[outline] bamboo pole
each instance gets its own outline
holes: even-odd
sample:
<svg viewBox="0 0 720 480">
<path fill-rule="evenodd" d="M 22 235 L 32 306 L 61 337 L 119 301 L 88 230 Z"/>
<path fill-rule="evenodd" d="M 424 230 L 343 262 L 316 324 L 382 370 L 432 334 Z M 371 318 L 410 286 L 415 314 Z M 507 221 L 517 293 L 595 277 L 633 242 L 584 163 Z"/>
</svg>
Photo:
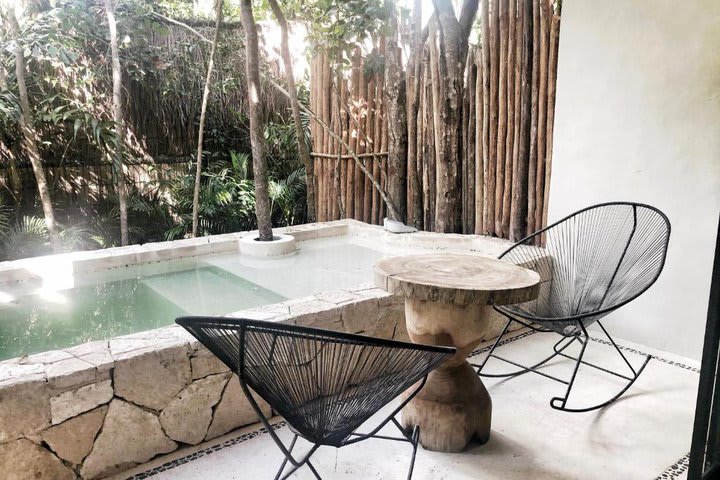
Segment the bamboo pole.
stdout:
<svg viewBox="0 0 720 480">
<path fill-rule="evenodd" d="M 377 154 L 381 153 L 382 131 L 383 99 L 384 79 L 382 74 L 379 74 L 376 87 L 375 102 L 373 153 Z M 380 207 L 381 199 L 377 192 L 373 192 L 371 218 L 372 223 L 377 224 L 381 223 L 380 214 Z M 380 175 L 381 167 L 381 159 L 379 155 L 373 156 L 373 173 L 376 178 Z M 380 44 L 381 54 L 384 49 L 384 38 L 381 38 Z"/>
<path fill-rule="evenodd" d="M 374 98 L 376 91 L 376 76 L 374 76 L 367 85 L 366 106 L 367 113 L 365 120 L 366 150 L 367 153 L 373 153 L 375 148 L 374 141 L 374 115 L 375 113 Z M 362 220 L 367 223 L 371 223 L 372 195 L 372 188 L 370 184 L 369 178 L 365 177 L 363 215 Z M 366 166 L 371 170 L 373 169 L 374 159 L 372 156 L 365 160 Z"/>
<path fill-rule="evenodd" d="M 339 141 L 334 138 L 333 143 L 332 151 L 335 155 L 335 160 L 329 160 L 332 165 L 332 201 L 330 205 L 331 214 L 329 219 L 335 220 L 340 218 L 340 204 L 341 200 L 340 189 L 340 166 L 342 154 Z M 341 139 L 342 131 L 340 112 L 340 99 L 341 77 L 340 73 L 336 73 L 333 80 L 332 107 L 333 116 L 332 121 L 336 135 Z"/>
<path fill-rule="evenodd" d="M 499 56 L 498 79 L 498 112 L 496 174 L 495 195 L 495 223 L 494 234 L 498 236 L 502 236 L 502 228 L 503 194 L 505 174 L 505 170 L 504 166 L 505 160 L 507 121 L 507 60 L 508 14 L 508 2 L 504 0 L 498 0 L 499 20 Z"/>
<path fill-rule="evenodd" d="M 508 239 L 509 229 L 511 204 L 513 159 L 515 155 L 516 121 L 517 116 L 515 111 L 520 109 L 516 97 L 519 97 L 516 78 L 517 22 L 516 2 L 512 0 L 509 3 L 509 12 L 507 82 L 508 99 L 507 104 L 507 117 L 506 152 L 504 166 L 504 177 L 501 228 L 500 236 Z"/>
<path fill-rule="evenodd" d="M 474 233 L 475 227 L 475 198 L 476 190 L 475 177 L 476 135 L 475 131 L 476 127 L 476 84 L 478 80 L 477 74 L 478 70 L 475 63 L 476 55 L 476 48 L 469 49 L 468 58 L 466 63 L 468 71 L 469 80 L 466 87 L 465 94 L 468 98 L 468 122 L 466 174 L 462 176 L 466 179 L 466 197 L 464 206 L 466 214 L 464 228 L 464 232 L 468 234 Z"/>
<path fill-rule="evenodd" d="M 489 49 L 490 65 L 489 88 L 490 93 L 489 104 L 489 111 L 490 115 L 488 144 L 489 148 L 487 167 L 485 174 L 486 181 L 485 186 L 486 197 L 484 214 L 486 234 L 493 235 L 495 231 L 496 168 L 498 156 L 498 144 L 497 140 L 498 130 L 498 89 L 499 67 L 498 48 L 499 26 L 499 13 L 497 0 L 491 3 L 487 0 L 490 6 L 489 37 Z"/>
<path fill-rule="evenodd" d="M 538 154 L 536 178 L 536 196 L 535 223 L 536 229 L 542 228 L 545 171 L 547 112 L 548 84 L 547 80 L 548 72 L 548 60 L 549 50 L 548 46 L 549 38 L 549 32 L 548 5 L 547 0 L 539 0 L 540 20 L 540 59 L 539 82 L 538 105 Z"/>
<path fill-rule="evenodd" d="M 366 102 L 366 81 L 364 71 L 364 58 L 360 59 L 359 79 L 358 83 L 359 85 L 357 102 L 358 108 L 356 119 L 358 135 L 358 140 L 357 153 L 361 154 L 366 153 L 366 138 L 363 119 L 366 114 L 365 110 Z M 353 217 L 358 220 L 362 220 L 363 216 L 364 198 L 363 200 L 364 188 L 364 184 L 359 165 L 355 165 L 355 189 L 354 193 L 355 199 L 355 207 Z"/>
<path fill-rule="evenodd" d="M 381 152 L 387 152 L 388 144 L 388 121 L 387 112 L 384 110 L 382 119 L 381 136 Z M 380 173 L 381 171 L 381 184 L 383 191 L 386 191 L 387 185 L 387 171 L 388 165 L 387 154 L 381 158 Z M 400 220 L 400 217 L 392 213 L 392 212 L 388 197 L 384 197 L 380 207 L 380 223 L 382 223 L 382 219 L 386 216 L 386 209 L 390 211 L 390 216 L 394 217 L 394 219 Z"/>
<path fill-rule="evenodd" d="M 352 60 L 351 84 L 352 92 L 349 99 L 350 106 L 349 115 L 350 145 L 353 150 L 358 153 L 359 132 L 356 124 L 352 119 L 357 117 L 357 104 L 359 100 L 360 64 L 360 54 L 359 49 L 356 49 Z M 347 177 L 347 214 L 349 218 L 355 218 L 355 203 L 356 199 L 355 192 L 355 172 L 356 166 L 349 163 Z"/>
<path fill-rule="evenodd" d="M 425 141 L 423 146 L 424 172 L 423 171 L 424 181 L 425 217 L 424 221 L 426 230 L 430 231 L 434 230 L 435 224 L 435 191 L 434 187 L 435 181 L 435 142 L 433 97 L 432 86 L 432 70 L 431 63 L 432 61 L 431 48 L 430 47 L 425 55 L 423 68 L 424 72 L 423 114 L 424 137 Z"/>
<path fill-rule="evenodd" d="M 338 159 L 339 171 L 339 184 L 338 186 L 340 194 L 340 218 L 346 218 L 347 214 L 347 193 L 346 189 L 347 167 L 347 150 L 342 143 Z M 339 104 L 340 110 L 341 140 L 347 144 L 349 134 L 348 115 L 345 106 L 347 103 L 348 93 L 347 88 L 347 80 L 341 77 L 341 95 Z"/>
<path fill-rule="evenodd" d="M 510 230 L 510 239 L 516 242 L 527 235 L 527 215 L 528 197 L 527 184 L 529 163 L 528 158 L 531 102 L 530 91 L 532 52 L 531 40 L 532 36 L 532 5 L 527 1 L 522 3 L 518 14 L 522 32 L 522 41 L 520 57 L 521 80 L 520 93 L 521 100 L 520 127 L 518 154 L 515 158 L 513 168 L 513 183 Z"/>
<path fill-rule="evenodd" d="M 536 187 L 538 155 L 538 135 L 539 113 L 538 105 L 539 97 L 540 55 L 540 24 L 539 3 L 536 1 L 532 1 L 532 30 L 533 34 L 532 63 L 531 110 L 530 145 L 528 173 L 528 190 L 527 235 L 536 231 L 535 211 L 538 197 Z"/>
<path fill-rule="evenodd" d="M 549 197 L 553 147 L 554 115 L 556 91 L 557 67 L 557 58 L 559 43 L 560 15 L 552 14 L 549 39 L 550 47 L 548 65 L 548 92 L 547 115 L 545 169 L 542 222 L 541 227 L 547 225 Z"/>
<path fill-rule="evenodd" d="M 461 143 L 460 150 L 460 203 L 461 213 L 460 217 L 461 225 L 461 233 L 467 234 L 467 212 L 466 205 L 467 199 L 468 179 L 467 175 L 468 167 L 468 139 L 470 130 L 469 119 L 469 98 L 465 93 L 467 90 L 470 79 L 470 67 L 469 57 L 471 52 L 469 47 L 467 54 L 464 84 L 466 88 L 462 91 L 462 95 L 460 99 L 461 105 L 461 119 L 460 123 L 461 127 L 460 142 Z"/>
<path fill-rule="evenodd" d="M 476 51 L 475 60 L 477 67 L 477 71 L 475 89 L 475 104 L 476 108 L 475 123 L 475 175 L 474 180 L 476 192 L 474 201 L 475 217 L 474 234 L 481 234 L 483 231 L 484 221 L 483 214 L 484 192 L 484 184 L 485 180 L 484 171 L 484 162 L 486 138 L 484 129 L 485 121 L 485 112 L 487 105 L 484 100 L 485 96 L 483 87 L 487 74 L 485 68 L 482 47 Z M 486 42 L 486 37 L 481 41 Z"/>
</svg>

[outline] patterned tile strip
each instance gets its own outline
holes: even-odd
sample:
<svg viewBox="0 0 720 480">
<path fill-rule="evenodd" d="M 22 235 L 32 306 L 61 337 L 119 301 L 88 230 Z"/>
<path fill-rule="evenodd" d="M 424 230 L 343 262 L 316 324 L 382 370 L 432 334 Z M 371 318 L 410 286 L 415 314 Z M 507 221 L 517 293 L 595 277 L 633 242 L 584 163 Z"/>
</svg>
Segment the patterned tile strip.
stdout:
<svg viewBox="0 0 720 480">
<path fill-rule="evenodd" d="M 689 452 L 668 468 L 658 476 L 655 480 L 674 480 L 678 478 L 685 472 L 686 472 L 689 466 Z"/>
<path fill-rule="evenodd" d="M 213 453 L 222 449 L 242 443 L 263 434 L 267 433 L 267 429 L 263 427 L 242 435 L 236 438 L 230 439 L 224 442 L 198 451 L 191 454 L 165 463 L 152 469 L 139 473 L 127 478 L 127 480 L 142 480 L 160 473 L 190 462 L 199 458 Z M 274 431 L 286 426 L 285 420 L 272 425 Z"/>
</svg>

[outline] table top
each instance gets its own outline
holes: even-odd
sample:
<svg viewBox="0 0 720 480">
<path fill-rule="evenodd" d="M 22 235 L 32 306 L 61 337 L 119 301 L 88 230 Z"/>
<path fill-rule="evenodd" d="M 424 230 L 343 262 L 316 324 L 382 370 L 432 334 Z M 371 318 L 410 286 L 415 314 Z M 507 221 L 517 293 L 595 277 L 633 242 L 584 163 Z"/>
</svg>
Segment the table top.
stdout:
<svg viewBox="0 0 720 480">
<path fill-rule="evenodd" d="M 490 304 L 501 305 L 519 303 L 532 300 L 538 295 L 540 278 L 537 272 L 492 258 L 469 254 L 434 253 L 432 254 L 418 254 L 384 258 L 375 263 L 374 268 L 375 285 L 390 293 L 420 300 L 466 305 L 475 304 L 486 305 Z"/>
</svg>

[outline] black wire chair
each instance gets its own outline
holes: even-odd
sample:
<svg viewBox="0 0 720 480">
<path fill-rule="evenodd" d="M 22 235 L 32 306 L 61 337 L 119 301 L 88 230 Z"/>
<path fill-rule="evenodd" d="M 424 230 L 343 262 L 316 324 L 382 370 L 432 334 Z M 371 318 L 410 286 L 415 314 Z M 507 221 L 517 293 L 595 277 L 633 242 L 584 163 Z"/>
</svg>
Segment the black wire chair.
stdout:
<svg viewBox="0 0 720 480">
<path fill-rule="evenodd" d="M 238 375 L 244 393 L 270 435 L 285 457 L 274 479 L 287 478 L 306 464 L 317 479 L 321 478 L 309 459 L 320 446 L 342 447 L 370 438 L 408 442 L 413 448 L 408 480 L 412 475 L 420 432 L 417 426 L 410 431 L 403 428 L 395 417 L 406 404 L 422 389 L 429 373 L 455 353 L 456 348 L 427 346 L 306 327 L 269 322 L 219 317 L 182 317 L 175 320 Z M 287 421 L 295 436 L 288 447 L 281 441 L 251 394 L 251 388 Z M 416 384 L 392 413 L 368 433 L 358 433 L 357 428 L 392 400 Z M 314 445 L 299 458 L 291 454 L 299 435 Z M 394 437 L 377 434 L 390 421 L 401 431 L 402 436 Z M 292 466 L 285 472 L 288 461 Z"/>
<path fill-rule="evenodd" d="M 509 377 L 531 372 L 537 373 L 567 386 L 564 397 L 553 397 L 549 403 L 553 409 L 572 412 L 584 412 L 604 407 L 614 401 L 626 392 L 642 372 L 652 357 L 648 355 L 640 367 L 635 369 L 599 320 L 641 295 L 657 280 L 664 266 L 670 233 L 670 224 L 666 215 L 652 206 L 628 202 L 611 202 L 592 206 L 574 213 L 518 242 L 500 255 L 500 259 L 536 270 L 542 278 L 539 296 L 533 301 L 520 304 L 493 307 L 508 319 L 502 332 L 481 364 L 475 366 L 479 375 L 486 377 Z M 529 367 L 499 356 L 495 352 L 513 321 L 537 331 L 558 333 L 563 337 L 553 346 L 553 354 Z M 628 381 L 621 391 L 607 401 L 585 408 L 573 408 L 566 406 L 581 363 Z M 596 322 L 609 341 L 594 339 L 615 349 L 629 369 L 628 373 L 621 373 L 582 360 L 590 338 L 587 327 Z M 541 371 L 540 367 L 558 355 L 576 361 L 569 381 Z M 485 372 L 484 368 L 491 357 L 520 368 L 509 373 L 491 374 Z M 581 345 L 577 358 L 564 351 L 575 342 Z"/>
</svg>

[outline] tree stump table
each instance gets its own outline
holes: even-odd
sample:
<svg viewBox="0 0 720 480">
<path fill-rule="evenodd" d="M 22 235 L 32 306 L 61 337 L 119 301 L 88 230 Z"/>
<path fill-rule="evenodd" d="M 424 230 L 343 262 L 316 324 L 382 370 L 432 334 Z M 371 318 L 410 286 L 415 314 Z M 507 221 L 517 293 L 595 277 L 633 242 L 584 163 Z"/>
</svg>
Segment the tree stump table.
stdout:
<svg viewBox="0 0 720 480">
<path fill-rule="evenodd" d="M 490 321 L 491 305 L 513 304 L 533 300 L 538 294 L 540 277 L 536 272 L 491 258 L 464 254 L 421 254 L 387 258 L 378 261 L 374 267 L 375 285 L 391 293 L 405 297 L 405 312 L 407 329 L 412 342 L 457 347 L 457 353 L 429 375 L 425 388 L 402 410 L 402 421 L 405 427 L 420 426 L 420 440 L 424 448 L 435 451 L 456 452 L 462 451 L 474 436 L 482 443 L 487 442 L 490 434 L 492 405 L 488 392 L 477 374 L 467 361 L 467 357 L 482 340 Z"/>
</svg>

